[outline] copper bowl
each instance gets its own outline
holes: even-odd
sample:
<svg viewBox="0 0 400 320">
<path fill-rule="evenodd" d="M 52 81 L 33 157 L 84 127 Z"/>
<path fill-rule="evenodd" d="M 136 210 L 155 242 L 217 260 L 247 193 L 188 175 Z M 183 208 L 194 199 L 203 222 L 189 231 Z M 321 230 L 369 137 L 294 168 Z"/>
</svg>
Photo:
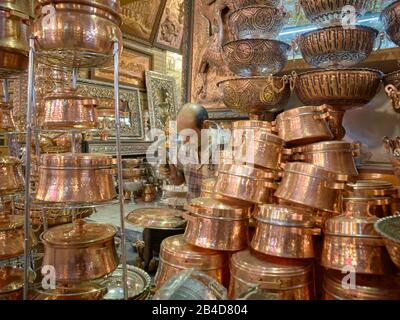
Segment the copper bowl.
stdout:
<svg viewBox="0 0 400 320">
<path fill-rule="evenodd" d="M 383 74 L 380 71 L 371 69 L 343 69 L 341 70 L 319 70 L 306 72 L 298 75 L 295 81 L 295 88 L 298 98 L 306 105 L 321 105 L 325 104 L 329 105 L 336 110 L 345 110 L 366 105 L 374 98 L 379 91 Z"/>
<path fill-rule="evenodd" d="M 387 34 L 391 41 L 392 41 L 398 46 L 400 46 L 400 26 L 398 22 L 400 18 L 400 1 L 395 1 L 384 9 L 381 14 L 381 21 L 384 26 L 385 29 Z"/>
<path fill-rule="evenodd" d="M 388 253 L 385 247 L 383 238 L 374 230 L 374 225 L 378 219 L 373 216 L 367 216 L 365 213 L 359 214 L 351 212 L 346 212 L 345 214 L 328 219 L 324 229 L 324 238 L 321 259 L 321 265 L 327 268 L 341 271 L 346 267 L 353 268 L 355 273 L 365 274 L 382 275 L 395 273 L 396 269 L 390 258 Z"/>
<path fill-rule="evenodd" d="M 280 5 L 281 4 L 281 0 L 227 0 L 229 1 L 226 1 L 228 8 L 233 11 L 234 10 L 250 6 L 256 5 L 271 6 L 276 7 Z"/>
<path fill-rule="evenodd" d="M 233 254 L 231 258 L 231 278 L 228 295 L 230 299 L 235 299 L 252 289 L 257 288 L 264 299 L 291 300 L 312 300 L 315 295 L 314 290 L 313 267 L 312 263 L 288 259 L 283 259 L 257 254 L 247 250 Z"/>
<path fill-rule="evenodd" d="M 191 201 L 192 202 L 184 207 L 188 212 L 183 216 L 188 222 L 184 235 L 184 239 L 191 245 L 208 249 L 223 251 L 238 251 L 247 248 L 248 234 L 248 224 L 250 213 L 250 208 L 245 208 L 238 206 L 229 205 L 214 199 L 208 198 L 198 198 Z"/>
<path fill-rule="evenodd" d="M 16 131 L 16 127 L 13 116 L 12 109 L 11 105 L 4 103 L 0 103 L 0 133 L 8 132 L 12 132 Z"/>
<path fill-rule="evenodd" d="M 321 141 L 332 140 L 334 137 L 329 126 L 329 120 L 331 116 L 327 105 L 320 106 L 308 106 L 292 109 L 279 114 L 276 119 L 276 130 L 278 131 L 278 135 L 285 141 L 287 145 L 292 147 Z"/>
<path fill-rule="evenodd" d="M 315 227 L 313 211 L 309 210 L 300 211 L 298 208 L 290 206 L 274 205 L 263 205 L 256 208 L 254 216 L 257 222 L 256 232 L 251 242 L 251 248 L 260 253 L 272 256 L 295 259 L 308 259 L 315 258 L 318 253 L 316 241 L 316 236 L 321 235 L 321 229 Z"/>
<path fill-rule="evenodd" d="M 51 94 L 44 98 L 45 107 L 42 127 L 46 129 L 95 129 L 98 125 L 98 121 L 96 109 L 98 103 L 95 99 L 78 95 L 77 90 L 63 90 L 63 91 Z"/>
<path fill-rule="evenodd" d="M 271 6 L 257 5 L 255 6 L 247 6 L 236 10 L 230 13 L 229 20 L 229 26 L 235 40 L 246 39 L 275 39 L 280 33 L 288 19 L 288 14 L 282 8 L 278 8 Z"/>
<path fill-rule="evenodd" d="M 299 35 L 297 40 L 299 48 L 306 63 L 319 68 L 348 68 L 363 62 L 370 55 L 373 50 L 379 50 L 379 47 L 374 49 L 374 44 L 379 34 L 378 30 L 364 26 L 353 26 L 350 28 L 344 28 L 341 26 L 334 26 L 312 31 Z"/>
<path fill-rule="evenodd" d="M 324 300 L 400 300 L 400 278 L 397 276 L 385 276 L 363 275 L 357 275 L 355 279 L 356 281 L 354 288 L 343 286 L 343 279 L 345 275 L 339 271 L 327 270 L 324 276 Z"/>
<path fill-rule="evenodd" d="M 196 247 L 190 245 L 184 240 L 183 235 L 179 235 L 167 238 L 162 241 L 160 249 L 160 263 L 154 280 L 157 289 L 158 289 L 175 274 L 181 271 L 189 269 L 194 269 L 202 272 L 215 279 L 224 286 L 227 286 L 229 282 L 229 259 L 227 254 L 223 252 L 210 250 Z"/>
<path fill-rule="evenodd" d="M 116 193 L 113 176 L 114 172 L 111 156 L 100 154 L 76 154 L 68 154 L 50 155 L 42 155 L 39 170 L 39 176 L 38 189 L 35 197 L 38 201 L 61 203 L 65 202 L 70 203 L 98 203 L 112 200 L 116 197 Z"/>
<path fill-rule="evenodd" d="M 217 84 L 222 89 L 223 101 L 227 108 L 243 112 L 255 113 L 272 112 L 276 112 L 284 108 L 288 103 L 290 96 L 290 86 L 287 77 L 273 77 L 271 81 L 271 77 L 249 77 L 247 78 L 235 78 L 222 81 Z"/>
<path fill-rule="evenodd" d="M 242 77 L 259 76 L 265 76 L 278 73 L 282 71 L 288 62 L 288 53 L 291 47 L 287 44 L 280 41 L 268 39 L 246 39 L 244 40 L 236 40 L 228 42 L 223 45 L 223 55 L 226 63 L 230 70 L 237 75 Z"/>
<path fill-rule="evenodd" d="M 16 158 L 4 156 L 0 156 L 0 177 L 1 175 L 0 184 L 0 196 L 12 195 L 16 193 L 22 192 L 24 189 L 24 181 L 22 169 L 22 162 Z"/>
<path fill-rule="evenodd" d="M 371 0 L 343 0 L 339 1 L 335 0 L 300 0 L 299 3 L 303 10 L 307 19 L 311 21 L 314 24 L 324 27 L 324 26 L 341 25 L 343 24 L 343 10 L 345 6 L 352 6 L 354 9 L 355 18 L 359 18 L 365 14 L 368 10 L 372 9 Z"/>
<path fill-rule="evenodd" d="M 399 235 L 400 223 L 400 217 L 398 216 L 389 217 L 383 218 L 375 223 L 375 230 L 383 237 L 385 245 L 388 251 L 393 262 L 394 262 L 398 269 L 400 269 L 400 239 Z"/>
<path fill-rule="evenodd" d="M 121 18 L 115 10 L 104 1 L 102 6 L 88 1 L 72 2 L 73 1 L 52 2 L 55 11 L 50 20 L 46 15 L 41 12 L 42 8 L 46 3 L 39 4 L 36 8 L 37 17 L 33 25 L 33 34 L 35 38 L 37 50 L 44 61 L 55 65 L 69 67 L 96 67 L 110 63 L 113 51 L 113 42 L 117 39 L 122 45 L 122 34 L 120 28 L 121 22 Z"/>
</svg>

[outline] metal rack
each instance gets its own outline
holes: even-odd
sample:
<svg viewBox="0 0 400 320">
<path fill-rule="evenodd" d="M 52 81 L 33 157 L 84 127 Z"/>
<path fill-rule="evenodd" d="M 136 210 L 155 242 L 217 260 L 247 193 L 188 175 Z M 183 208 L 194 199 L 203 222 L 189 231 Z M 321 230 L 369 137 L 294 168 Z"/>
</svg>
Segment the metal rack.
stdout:
<svg viewBox="0 0 400 320">
<path fill-rule="evenodd" d="M 32 119 L 35 109 L 35 93 L 34 82 L 35 60 L 41 57 L 41 53 L 35 51 L 35 39 L 31 38 L 29 44 L 30 48 L 29 53 L 28 84 L 28 93 L 26 123 L 26 135 L 25 176 L 24 231 L 24 245 L 25 249 L 24 254 L 24 300 L 28 300 L 29 286 L 29 270 L 27 267 L 30 263 L 31 258 L 30 241 L 30 210 L 32 202 L 30 191 L 31 175 L 32 141 L 33 135 L 38 136 L 41 132 L 33 127 Z M 107 57 L 114 60 L 114 97 L 115 111 L 116 147 L 118 182 L 118 198 L 120 218 L 121 258 L 124 300 L 128 300 L 128 290 L 127 281 L 128 277 L 126 244 L 124 194 L 123 185 L 121 143 L 121 124 L 119 108 L 120 101 L 119 98 L 119 53 L 120 43 L 115 39 L 112 57 Z M 72 133 L 72 152 L 75 152 L 74 146 L 75 134 L 79 131 L 92 131 L 90 130 L 80 130 L 75 129 L 64 131 Z M 77 87 L 78 68 L 73 68 L 73 75 L 72 86 Z M 37 143 L 36 154 L 39 155 L 40 151 L 39 143 Z M 93 207 L 98 204 L 88 204 L 87 206 Z M 47 52 L 44 58 L 48 59 Z M 53 62 L 58 60 L 49 60 Z M 70 208 L 67 203 L 66 207 Z"/>
</svg>

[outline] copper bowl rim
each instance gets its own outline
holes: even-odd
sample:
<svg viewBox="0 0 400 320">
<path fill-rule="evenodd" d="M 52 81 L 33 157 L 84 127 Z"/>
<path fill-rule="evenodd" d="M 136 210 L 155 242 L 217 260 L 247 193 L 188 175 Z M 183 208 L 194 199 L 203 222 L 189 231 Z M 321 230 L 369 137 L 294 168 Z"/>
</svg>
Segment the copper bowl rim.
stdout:
<svg viewBox="0 0 400 320">
<path fill-rule="evenodd" d="M 399 6 L 400 4 L 400 0 L 398 0 L 385 7 L 382 11 L 380 16 L 380 20 L 383 20 L 384 16 L 386 16 L 388 12 L 389 11 L 393 9 L 395 7 Z"/>
<path fill-rule="evenodd" d="M 368 68 L 352 68 L 340 69 L 328 68 L 326 69 L 319 69 L 307 71 L 302 73 L 298 74 L 298 77 L 311 74 L 322 74 L 332 72 L 338 72 L 342 73 L 349 72 L 368 72 L 377 74 L 380 78 L 381 81 L 384 75 L 385 74 L 381 71 L 376 69 Z"/>
<path fill-rule="evenodd" d="M 250 41 L 251 42 L 271 42 L 279 44 L 280 46 L 284 46 L 286 47 L 286 51 L 288 51 L 293 47 L 287 43 L 279 40 L 271 39 L 240 39 L 236 40 L 233 40 L 225 42 L 222 46 L 223 48 L 233 43 L 240 42 Z"/>
<path fill-rule="evenodd" d="M 230 18 L 231 16 L 239 11 L 246 9 L 253 8 L 258 8 L 266 10 L 272 10 L 276 12 L 276 11 L 281 12 L 278 7 L 277 7 L 270 5 L 253 4 L 253 5 L 246 6 L 244 7 L 238 8 L 229 13 L 228 17 Z M 286 16 L 288 13 L 287 11 L 283 11 Z"/>
<path fill-rule="evenodd" d="M 239 82 L 245 80 L 265 80 L 267 81 L 271 78 L 268 76 L 249 76 L 245 77 L 233 77 L 222 80 L 216 83 L 218 84 L 216 84 L 219 88 L 220 86 L 220 85 L 226 82 Z M 272 78 L 274 79 L 281 80 L 286 76 L 287 78 L 287 75 L 279 76 L 273 75 Z M 289 86 L 289 82 L 288 81 L 287 86 Z"/>
<path fill-rule="evenodd" d="M 317 33 L 322 33 L 328 30 L 333 29 L 340 29 L 343 31 L 347 31 L 360 30 L 364 29 L 364 30 L 372 32 L 376 34 L 376 38 L 379 34 L 379 31 L 376 29 L 368 26 L 360 25 L 355 25 L 351 28 L 347 29 L 341 26 L 330 26 L 313 30 L 300 34 L 300 37 L 303 39 L 307 37 L 312 34 Z"/>
<path fill-rule="evenodd" d="M 398 239 L 394 238 L 390 235 L 380 229 L 381 224 L 391 220 L 400 220 L 400 216 L 389 216 L 391 217 L 386 217 L 378 220 L 378 221 L 375 222 L 374 227 L 375 231 L 382 236 L 384 240 L 387 239 L 389 240 L 397 243 L 400 244 L 400 238 Z"/>
</svg>

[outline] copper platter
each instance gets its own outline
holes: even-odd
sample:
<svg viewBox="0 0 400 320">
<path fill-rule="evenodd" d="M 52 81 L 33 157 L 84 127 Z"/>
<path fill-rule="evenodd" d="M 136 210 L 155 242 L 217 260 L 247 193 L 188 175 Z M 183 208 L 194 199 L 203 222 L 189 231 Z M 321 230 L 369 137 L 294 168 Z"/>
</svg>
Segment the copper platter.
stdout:
<svg viewBox="0 0 400 320">
<path fill-rule="evenodd" d="M 130 213 L 126 216 L 126 221 L 131 224 L 145 228 L 163 230 L 179 229 L 183 229 L 186 223 L 182 216 L 182 211 L 166 208 L 143 208 L 139 209 L 136 209 Z"/>
</svg>

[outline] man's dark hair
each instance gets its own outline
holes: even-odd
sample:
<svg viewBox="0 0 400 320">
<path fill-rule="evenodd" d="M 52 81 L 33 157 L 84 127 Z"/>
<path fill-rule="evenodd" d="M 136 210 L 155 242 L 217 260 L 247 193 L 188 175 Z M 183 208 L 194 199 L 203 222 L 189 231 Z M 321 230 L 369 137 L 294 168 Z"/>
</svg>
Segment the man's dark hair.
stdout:
<svg viewBox="0 0 400 320">
<path fill-rule="evenodd" d="M 205 121 L 209 120 L 209 115 L 207 109 L 206 109 L 203 107 L 201 107 L 197 115 L 196 116 L 196 124 L 198 129 L 202 129 Z"/>
</svg>

